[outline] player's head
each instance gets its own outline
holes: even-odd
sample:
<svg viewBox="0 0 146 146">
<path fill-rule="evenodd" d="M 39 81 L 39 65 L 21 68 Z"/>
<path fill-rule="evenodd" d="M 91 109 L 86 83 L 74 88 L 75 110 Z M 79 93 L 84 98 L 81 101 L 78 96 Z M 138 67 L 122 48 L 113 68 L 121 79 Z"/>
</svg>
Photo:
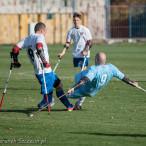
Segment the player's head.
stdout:
<svg viewBox="0 0 146 146">
<path fill-rule="evenodd" d="M 82 16 L 80 13 L 74 13 L 73 17 L 73 21 L 76 28 L 79 28 L 81 24 Z"/>
<path fill-rule="evenodd" d="M 106 55 L 104 53 L 100 52 L 96 54 L 95 59 L 95 65 L 105 65 L 106 61 Z"/>
<path fill-rule="evenodd" d="M 42 34 L 45 36 L 46 32 L 47 34 L 47 29 L 45 24 L 41 22 L 38 22 L 35 26 L 34 30 L 36 34 L 37 33 Z"/>
</svg>

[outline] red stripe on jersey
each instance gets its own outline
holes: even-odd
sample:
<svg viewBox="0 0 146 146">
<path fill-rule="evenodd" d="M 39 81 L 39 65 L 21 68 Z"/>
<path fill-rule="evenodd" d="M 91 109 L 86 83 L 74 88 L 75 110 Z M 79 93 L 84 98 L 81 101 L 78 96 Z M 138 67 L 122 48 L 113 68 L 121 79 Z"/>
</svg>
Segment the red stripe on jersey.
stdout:
<svg viewBox="0 0 146 146">
<path fill-rule="evenodd" d="M 91 40 L 88 40 L 86 46 L 86 48 L 88 44 L 91 43 Z"/>
<path fill-rule="evenodd" d="M 13 53 L 17 53 L 21 48 L 20 48 L 16 45 L 15 45 L 12 50 Z"/>
<path fill-rule="evenodd" d="M 65 42 L 68 44 L 70 44 L 70 42 Z"/>
<path fill-rule="evenodd" d="M 92 42 L 90 41 L 92 40 L 89 40 L 88 39 L 87 44 Z"/>
<path fill-rule="evenodd" d="M 43 48 L 43 44 L 39 42 L 39 43 L 36 44 L 36 49 L 39 50 L 41 48 Z"/>
</svg>

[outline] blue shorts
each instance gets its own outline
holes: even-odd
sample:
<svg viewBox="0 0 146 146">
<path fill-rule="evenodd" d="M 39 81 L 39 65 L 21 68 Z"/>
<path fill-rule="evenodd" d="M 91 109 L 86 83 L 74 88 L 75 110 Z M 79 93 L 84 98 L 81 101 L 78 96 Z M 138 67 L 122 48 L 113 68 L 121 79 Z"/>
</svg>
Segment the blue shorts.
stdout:
<svg viewBox="0 0 146 146">
<path fill-rule="evenodd" d="M 48 94 L 53 91 L 53 87 L 55 83 L 55 81 L 59 80 L 58 79 L 57 75 L 52 72 L 48 73 L 45 73 L 45 78 L 47 90 L 47 94 Z M 46 94 L 45 89 L 44 83 L 43 74 L 39 74 L 41 75 L 36 75 L 36 76 L 38 80 L 41 85 L 41 94 Z"/>
<path fill-rule="evenodd" d="M 73 58 L 73 61 L 74 67 L 82 67 L 82 66 L 84 62 L 84 59 L 86 58 Z M 85 66 L 88 66 L 89 58 L 87 56 L 85 63 L 84 67 Z"/>
</svg>

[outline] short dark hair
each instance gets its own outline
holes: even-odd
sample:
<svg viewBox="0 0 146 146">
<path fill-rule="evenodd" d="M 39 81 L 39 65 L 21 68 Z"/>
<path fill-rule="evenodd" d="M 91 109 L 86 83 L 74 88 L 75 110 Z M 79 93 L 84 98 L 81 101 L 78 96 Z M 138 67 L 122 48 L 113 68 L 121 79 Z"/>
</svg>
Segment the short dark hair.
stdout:
<svg viewBox="0 0 146 146">
<path fill-rule="evenodd" d="M 46 28 L 46 25 L 44 23 L 40 22 L 38 22 L 35 26 L 34 31 L 36 32 L 41 30 L 42 29 Z"/>
<path fill-rule="evenodd" d="M 82 15 L 81 14 L 76 12 L 75 14 L 74 12 L 73 19 L 76 17 L 80 18 L 81 19 L 82 19 Z"/>
</svg>

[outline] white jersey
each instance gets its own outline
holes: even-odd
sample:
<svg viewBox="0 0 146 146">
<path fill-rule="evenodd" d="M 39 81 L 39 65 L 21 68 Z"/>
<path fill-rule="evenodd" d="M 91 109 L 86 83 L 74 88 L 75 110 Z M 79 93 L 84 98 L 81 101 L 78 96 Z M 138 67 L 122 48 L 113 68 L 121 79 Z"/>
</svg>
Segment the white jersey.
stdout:
<svg viewBox="0 0 146 146">
<path fill-rule="evenodd" d="M 71 42 L 71 40 L 72 38 L 74 42 L 74 46 L 72 54 L 73 58 L 84 58 L 84 57 L 81 52 L 85 50 L 87 42 L 87 41 L 92 39 L 91 33 L 90 32 L 88 28 L 84 26 L 81 25 L 79 29 L 76 29 L 75 26 L 71 28 L 68 32 L 66 40 L 66 42 Z M 88 58 L 90 55 L 90 50 L 87 56 Z"/>
<path fill-rule="evenodd" d="M 42 70 L 37 54 L 36 44 L 38 43 L 42 43 L 43 44 L 43 48 L 46 61 L 49 63 L 49 58 L 47 44 L 45 43 L 45 39 L 43 34 L 34 34 L 30 36 L 25 38 L 16 45 L 22 50 L 22 49 L 26 49 L 28 57 L 29 57 L 30 61 L 32 64 L 34 68 L 34 71 L 36 75 L 42 74 Z M 44 68 L 44 73 L 48 73 L 52 71 L 51 67 L 47 68 Z"/>
</svg>

